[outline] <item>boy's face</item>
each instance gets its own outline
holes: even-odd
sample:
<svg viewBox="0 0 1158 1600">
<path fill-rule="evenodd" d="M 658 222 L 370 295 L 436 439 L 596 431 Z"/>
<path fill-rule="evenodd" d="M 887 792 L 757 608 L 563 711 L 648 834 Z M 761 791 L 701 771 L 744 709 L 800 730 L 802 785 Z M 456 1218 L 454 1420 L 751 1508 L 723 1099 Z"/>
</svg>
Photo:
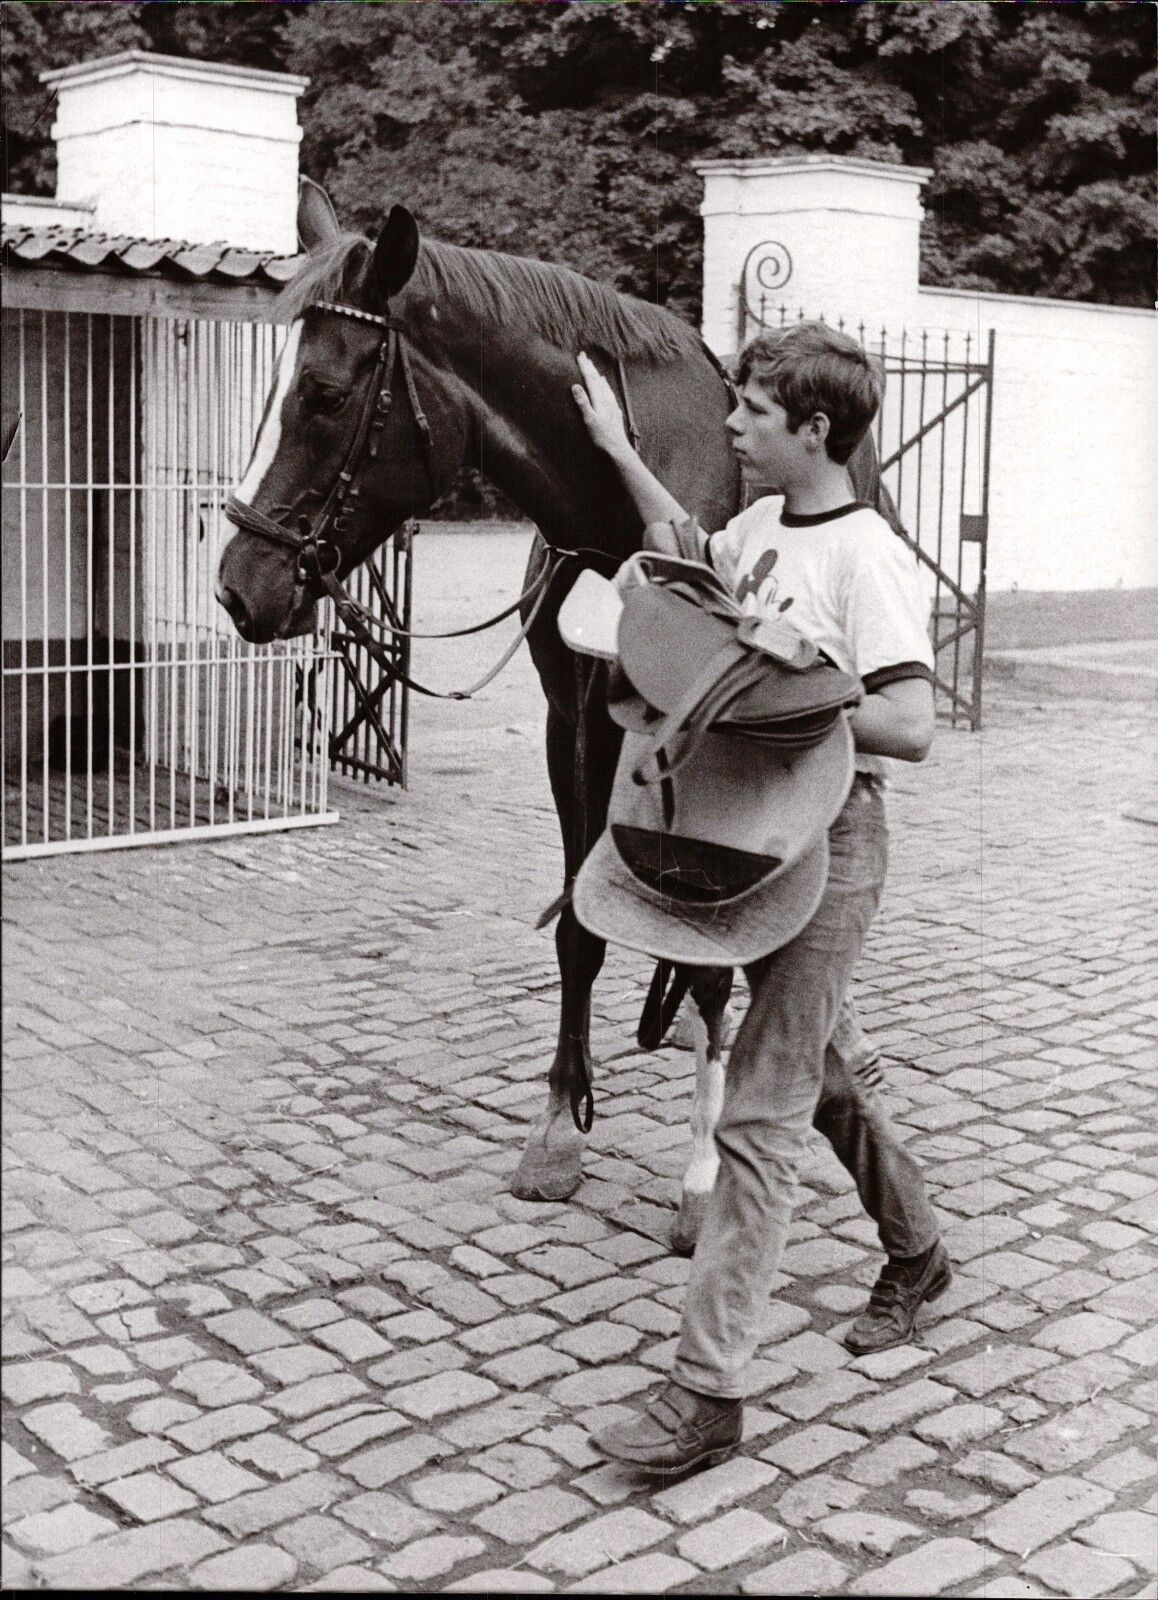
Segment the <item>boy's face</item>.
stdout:
<svg viewBox="0 0 1158 1600">
<path fill-rule="evenodd" d="M 786 411 L 750 376 L 739 393 L 739 402 L 726 421 L 731 446 L 748 478 L 774 491 L 783 492 L 792 486 L 808 463 L 810 453 L 805 443 L 805 428 L 794 434 L 788 428 Z"/>
</svg>

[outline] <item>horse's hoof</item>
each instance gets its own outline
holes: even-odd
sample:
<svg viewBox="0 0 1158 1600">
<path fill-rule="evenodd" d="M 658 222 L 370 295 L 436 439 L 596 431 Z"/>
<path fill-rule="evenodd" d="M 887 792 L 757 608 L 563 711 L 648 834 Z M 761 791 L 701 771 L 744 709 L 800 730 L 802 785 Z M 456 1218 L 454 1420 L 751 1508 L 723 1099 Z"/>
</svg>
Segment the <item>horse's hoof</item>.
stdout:
<svg viewBox="0 0 1158 1600">
<path fill-rule="evenodd" d="M 674 1253 L 684 1256 L 693 1255 L 711 1193 L 698 1193 L 685 1191 L 682 1195 L 679 1210 L 671 1232 L 670 1243 Z"/>
<path fill-rule="evenodd" d="M 573 1143 L 561 1146 L 529 1145 L 525 1148 L 511 1185 L 511 1193 L 520 1200 L 543 1202 L 555 1202 L 568 1199 L 576 1192 L 582 1180 L 581 1159 L 582 1145 L 577 1138 Z"/>
</svg>

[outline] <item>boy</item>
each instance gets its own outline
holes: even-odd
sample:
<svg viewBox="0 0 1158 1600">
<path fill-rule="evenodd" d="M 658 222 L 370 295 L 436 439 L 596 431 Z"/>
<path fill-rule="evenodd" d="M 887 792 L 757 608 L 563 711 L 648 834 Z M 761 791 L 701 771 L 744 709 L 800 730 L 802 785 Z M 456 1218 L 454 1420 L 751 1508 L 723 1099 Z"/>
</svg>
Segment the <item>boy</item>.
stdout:
<svg viewBox="0 0 1158 1600">
<path fill-rule="evenodd" d="M 609 454 L 646 525 L 645 546 L 710 562 L 750 613 L 784 615 L 840 668 L 861 676 L 866 696 L 851 715 L 857 771 L 849 797 L 829 836 L 831 871 L 818 911 L 797 938 L 746 969 L 752 1000 L 732 1048 L 717 1139 L 721 1167 L 695 1252 L 672 1376 L 639 1416 L 606 1428 L 594 1441 L 605 1454 L 648 1470 L 670 1474 L 728 1453 L 742 1437 L 742 1397 L 790 1221 L 798 1164 L 810 1124 L 820 1127 L 852 1174 L 890 1258 L 846 1342 L 859 1354 L 909 1340 L 918 1308 L 948 1287 L 952 1271 L 918 1170 L 870 1095 L 850 1074 L 848 983 L 882 891 L 888 853 L 880 757 L 923 760 L 933 735 L 932 658 L 913 557 L 876 511 L 855 501 L 845 465 L 876 415 L 884 384 L 879 370 L 855 342 L 819 323 L 801 323 L 780 334 L 762 334 L 745 349 L 739 364 L 739 402 L 725 425 L 748 480 L 775 488 L 710 537 L 697 531 L 698 550 L 680 550 L 675 531 L 686 515 L 631 448 L 613 390 L 584 355 L 573 394 L 596 445 Z M 839 1019 L 842 1048 L 830 1048 Z"/>
</svg>

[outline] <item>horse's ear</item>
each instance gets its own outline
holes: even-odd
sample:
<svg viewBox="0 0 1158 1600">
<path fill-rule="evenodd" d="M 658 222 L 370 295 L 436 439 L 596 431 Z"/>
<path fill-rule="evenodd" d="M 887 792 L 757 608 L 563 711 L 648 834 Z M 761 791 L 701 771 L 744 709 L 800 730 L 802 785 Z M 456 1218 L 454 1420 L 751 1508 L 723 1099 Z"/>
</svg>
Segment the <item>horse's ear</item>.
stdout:
<svg viewBox="0 0 1158 1600">
<path fill-rule="evenodd" d="M 393 205 L 375 243 L 366 284 L 377 303 L 383 305 L 409 281 L 415 266 L 419 247 L 419 229 L 413 216 L 403 205 Z"/>
<path fill-rule="evenodd" d="M 328 195 L 322 186 L 304 175 L 299 178 L 299 193 L 297 219 L 298 245 L 307 252 L 325 244 L 336 238 L 340 231 L 335 212 Z"/>
</svg>

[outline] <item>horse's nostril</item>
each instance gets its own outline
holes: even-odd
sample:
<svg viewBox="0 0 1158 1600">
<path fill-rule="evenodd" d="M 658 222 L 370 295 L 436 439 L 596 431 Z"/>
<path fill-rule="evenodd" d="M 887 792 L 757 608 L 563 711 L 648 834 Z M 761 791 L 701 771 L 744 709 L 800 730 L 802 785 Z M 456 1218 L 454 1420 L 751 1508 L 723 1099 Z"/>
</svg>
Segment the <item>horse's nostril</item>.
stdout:
<svg viewBox="0 0 1158 1600">
<path fill-rule="evenodd" d="M 250 618 L 245 604 L 241 597 L 225 584 L 218 582 L 215 592 L 217 601 L 227 611 L 239 633 L 245 637 L 249 629 Z"/>
</svg>

